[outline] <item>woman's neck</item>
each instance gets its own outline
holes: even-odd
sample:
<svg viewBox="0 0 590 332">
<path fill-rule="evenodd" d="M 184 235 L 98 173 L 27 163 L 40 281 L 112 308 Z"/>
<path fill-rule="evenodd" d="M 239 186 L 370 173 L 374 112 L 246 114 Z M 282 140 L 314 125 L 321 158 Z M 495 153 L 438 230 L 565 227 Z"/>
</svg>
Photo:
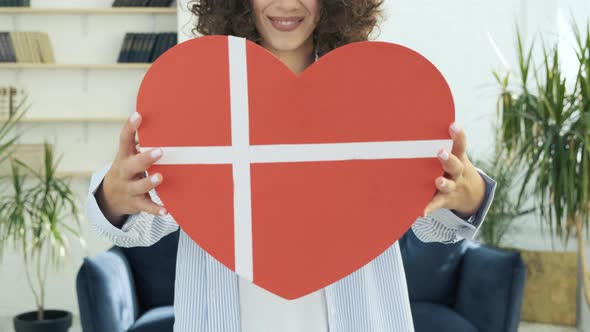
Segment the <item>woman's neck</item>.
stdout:
<svg viewBox="0 0 590 332">
<path fill-rule="evenodd" d="M 304 71 L 305 69 L 315 61 L 315 57 L 312 39 L 302 45 L 298 48 L 293 50 L 285 51 L 277 50 L 267 45 L 262 44 L 262 46 L 266 48 L 278 58 L 297 75 Z"/>
</svg>

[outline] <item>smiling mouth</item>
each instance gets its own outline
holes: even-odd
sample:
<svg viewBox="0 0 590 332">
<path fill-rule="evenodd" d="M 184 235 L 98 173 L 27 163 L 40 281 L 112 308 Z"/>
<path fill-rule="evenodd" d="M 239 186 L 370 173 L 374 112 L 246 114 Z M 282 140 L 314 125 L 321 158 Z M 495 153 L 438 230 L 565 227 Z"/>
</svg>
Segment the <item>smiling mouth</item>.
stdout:
<svg viewBox="0 0 590 332">
<path fill-rule="evenodd" d="M 282 31 L 291 31 L 297 28 L 301 23 L 304 19 L 304 17 L 274 17 L 270 16 L 268 17 L 275 29 Z"/>
</svg>

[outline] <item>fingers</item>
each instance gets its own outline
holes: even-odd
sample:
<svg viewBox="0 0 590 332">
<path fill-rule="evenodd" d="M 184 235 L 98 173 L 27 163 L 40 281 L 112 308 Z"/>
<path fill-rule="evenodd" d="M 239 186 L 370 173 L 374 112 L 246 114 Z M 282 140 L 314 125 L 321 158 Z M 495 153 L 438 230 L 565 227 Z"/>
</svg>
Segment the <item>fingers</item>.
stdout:
<svg viewBox="0 0 590 332">
<path fill-rule="evenodd" d="M 458 157 L 450 153 L 446 150 L 442 149 L 437 153 L 437 155 L 445 172 L 448 173 L 451 179 L 458 179 L 463 173 L 465 167 L 463 163 Z"/>
<path fill-rule="evenodd" d="M 138 195 L 142 195 L 147 193 L 156 187 L 161 183 L 163 179 L 161 174 L 157 173 L 156 174 L 137 180 L 133 182 L 129 185 L 129 193 L 134 196 Z"/>
<path fill-rule="evenodd" d="M 423 213 L 423 217 L 425 217 L 432 212 L 443 207 L 445 203 L 445 197 L 441 193 L 437 193 L 433 198 L 427 205 Z"/>
<path fill-rule="evenodd" d="M 469 162 L 466 156 L 466 148 L 467 144 L 465 132 L 458 124 L 454 123 L 449 128 L 449 132 L 453 140 L 453 145 L 451 153 L 444 149 L 439 150 L 437 155 L 445 172 L 447 173 L 448 178 L 440 176 L 435 179 L 435 184 L 437 188 L 437 192 L 431 201 L 426 206 L 423 213 L 424 217 L 436 210 L 444 207 L 451 196 L 450 194 L 456 190 L 457 186 L 457 180 L 462 176 L 465 170 L 465 166 L 464 162 Z"/>
<path fill-rule="evenodd" d="M 442 194 L 447 194 L 455 190 L 456 188 L 456 182 L 454 181 L 441 176 L 442 177 L 438 177 L 435 181 L 435 184 L 439 192 L 444 193 Z"/>
<path fill-rule="evenodd" d="M 123 167 L 126 178 L 133 178 L 136 174 L 141 173 L 148 169 L 151 165 L 162 157 L 163 152 L 161 148 L 154 148 L 141 153 L 139 153 L 129 158 L 125 162 Z"/>
<path fill-rule="evenodd" d="M 141 117 L 139 113 L 135 112 L 124 125 L 121 130 L 120 134 L 119 143 L 119 157 L 124 158 L 133 155 L 135 152 L 136 147 L 135 134 L 141 122 Z"/>
<path fill-rule="evenodd" d="M 464 131 L 457 123 L 453 123 L 449 128 L 449 132 L 453 141 L 452 154 L 456 156 L 461 160 L 463 159 L 465 154 L 467 145 L 466 136 Z"/>
<path fill-rule="evenodd" d="M 167 212 L 165 208 L 157 204 L 151 200 L 149 195 L 145 194 L 143 198 L 139 199 L 136 204 L 136 208 L 140 210 L 154 215 L 161 216 L 165 216 Z"/>
</svg>

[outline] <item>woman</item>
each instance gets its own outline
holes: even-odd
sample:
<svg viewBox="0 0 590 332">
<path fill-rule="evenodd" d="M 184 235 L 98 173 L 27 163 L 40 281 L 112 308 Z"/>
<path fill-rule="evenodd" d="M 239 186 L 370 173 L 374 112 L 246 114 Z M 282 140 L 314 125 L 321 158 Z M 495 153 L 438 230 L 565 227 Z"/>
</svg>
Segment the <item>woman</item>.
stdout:
<svg viewBox="0 0 590 332">
<path fill-rule="evenodd" d="M 175 331 L 328 331 L 414 331 L 404 273 L 399 247 L 396 243 L 367 265 L 338 282 L 305 297 L 290 301 L 278 297 L 240 278 L 205 252 L 181 230 L 177 258 L 175 296 Z M 342 45 L 352 42 L 366 40 L 376 24 L 381 2 L 376 0 L 259 0 L 225 1 L 201 0 L 191 4 L 192 12 L 200 17 L 196 30 L 202 34 L 229 34 L 248 38 L 266 48 L 297 74 L 301 72 L 317 58 Z M 143 153 L 137 153 L 134 135 L 141 122 L 141 118 L 136 112 L 121 130 L 119 150 L 112 164 L 93 175 L 87 206 L 89 216 L 98 233 L 120 246 L 148 246 L 179 228 L 167 212 L 153 189 L 164 181 L 160 173 L 145 178 L 145 170 L 162 156 L 162 150 L 157 148 Z M 481 224 L 493 196 L 495 182 L 473 166 L 465 154 L 466 140 L 463 130 L 453 123 L 449 130 L 454 143 L 452 151 L 439 151 L 439 159 L 446 176 L 434 179 L 438 192 L 425 208 L 424 217 L 417 219 L 412 228 L 421 241 L 455 242 L 462 238 L 473 236 L 477 226 Z"/>
</svg>

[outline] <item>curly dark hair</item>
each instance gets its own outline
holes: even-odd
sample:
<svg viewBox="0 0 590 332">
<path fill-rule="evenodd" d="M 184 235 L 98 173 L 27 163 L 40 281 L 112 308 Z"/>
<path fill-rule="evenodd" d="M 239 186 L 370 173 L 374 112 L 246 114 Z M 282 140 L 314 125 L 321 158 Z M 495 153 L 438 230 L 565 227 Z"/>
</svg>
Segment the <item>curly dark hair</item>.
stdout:
<svg viewBox="0 0 590 332">
<path fill-rule="evenodd" d="M 384 0 L 319 0 L 321 5 L 320 19 L 314 32 L 314 43 L 316 53 L 321 56 L 340 46 L 355 42 L 368 40 L 370 34 L 376 26 L 381 15 L 381 6 Z M 191 0 L 188 5 L 189 10 L 199 18 L 196 26 L 192 30 L 193 34 L 197 32 L 203 35 L 232 35 L 245 38 L 259 44 L 261 39 L 254 22 L 254 16 L 250 0 Z"/>
</svg>

